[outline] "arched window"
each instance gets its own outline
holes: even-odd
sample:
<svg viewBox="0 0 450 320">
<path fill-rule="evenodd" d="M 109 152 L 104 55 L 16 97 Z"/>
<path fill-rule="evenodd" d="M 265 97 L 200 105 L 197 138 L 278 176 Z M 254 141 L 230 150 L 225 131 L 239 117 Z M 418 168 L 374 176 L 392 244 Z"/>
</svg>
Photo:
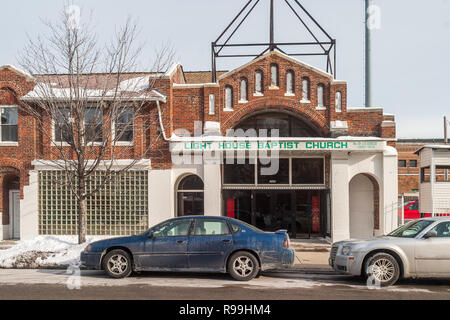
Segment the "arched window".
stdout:
<svg viewBox="0 0 450 320">
<path fill-rule="evenodd" d="M 303 78 L 302 81 L 302 101 L 309 102 L 310 100 L 310 82 L 308 78 Z"/>
<path fill-rule="evenodd" d="M 214 94 L 210 94 L 209 97 L 209 115 L 214 115 L 215 113 L 215 96 Z"/>
<path fill-rule="evenodd" d="M 255 130 L 258 136 L 271 136 L 275 132 L 270 131 L 277 128 L 279 137 L 317 137 L 321 135 L 307 122 L 299 119 L 288 114 L 282 113 L 269 112 L 267 113 L 258 114 L 245 119 L 237 125 L 234 129 L 241 129 L 245 131 L 250 130 Z"/>
<path fill-rule="evenodd" d="M 247 89 L 248 85 L 247 84 L 247 80 L 246 78 L 242 78 L 240 84 L 240 102 L 242 103 L 247 102 Z"/>
<path fill-rule="evenodd" d="M 294 93 L 294 72 L 291 70 L 289 70 L 286 74 L 286 94 L 289 95 L 293 95 Z"/>
<path fill-rule="evenodd" d="M 194 175 L 189 175 L 181 180 L 178 186 L 177 195 L 177 212 L 178 216 L 197 215 L 204 215 L 204 185 L 202 180 L 198 176 Z"/>
<path fill-rule="evenodd" d="M 257 70 L 255 73 L 255 94 L 258 95 L 262 95 L 263 91 L 263 74 L 261 70 Z"/>
<path fill-rule="evenodd" d="M 324 86 L 323 84 L 319 84 L 317 90 L 318 107 L 321 108 L 325 107 L 324 104 Z"/>
<path fill-rule="evenodd" d="M 278 77 L 278 65 L 274 64 L 271 64 L 271 85 L 274 86 L 278 87 L 278 82 L 279 84 Z"/>
<path fill-rule="evenodd" d="M 233 110 L 233 91 L 231 86 L 226 86 L 225 89 L 225 109 L 228 110 Z"/>
<path fill-rule="evenodd" d="M 337 112 L 341 112 L 342 110 L 342 96 L 341 92 L 337 91 L 339 92 L 336 92 L 335 105 L 335 111 Z"/>
</svg>

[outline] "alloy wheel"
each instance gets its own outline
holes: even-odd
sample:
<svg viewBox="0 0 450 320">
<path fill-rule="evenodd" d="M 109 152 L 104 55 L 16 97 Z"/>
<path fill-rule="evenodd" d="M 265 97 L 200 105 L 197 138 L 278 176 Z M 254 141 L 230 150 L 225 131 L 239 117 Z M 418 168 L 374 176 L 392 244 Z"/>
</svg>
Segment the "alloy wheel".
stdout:
<svg viewBox="0 0 450 320">
<path fill-rule="evenodd" d="M 233 265 L 233 269 L 238 275 L 242 277 L 246 277 L 252 273 L 254 269 L 254 265 L 252 260 L 249 257 L 245 256 L 239 256 L 239 257 L 235 259 Z"/>
<path fill-rule="evenodd" d="M 108 261 L 107 266 L 110 272 L 117 275 L 121 275 L 122 274 L 127 270 L 128 266 L 128 259 L 124 256 L 120 254 L 116 254 L 112 256 L 111 256 L 109 260 Z"/>
<path fill-rule="evenodd" d="M 378 281 L 383 282 L 387 282 L 393 279 L 395 274 L 395 268 L 392 262 L 387 259 L 383 258 L 382 258 L 375 260 L 371 266 L 371 273 Z"/>
</svg>

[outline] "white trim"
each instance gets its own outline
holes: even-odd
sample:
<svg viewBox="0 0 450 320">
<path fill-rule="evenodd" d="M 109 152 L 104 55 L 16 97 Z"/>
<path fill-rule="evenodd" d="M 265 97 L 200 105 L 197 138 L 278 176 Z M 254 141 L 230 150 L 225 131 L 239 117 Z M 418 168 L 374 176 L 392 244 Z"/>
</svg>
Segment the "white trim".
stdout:
<svg viewBox="0 0 450 320">
<path fill-rule="evenodd" d="M 248 100 L 239 100 L 238 102 L 239 104 L 243 104 L 248 103 Z"/>
<path fill-rule="evenodd" d="M 231 108 L 224 108 L 223 111 L 226 112 L 232 112 L 235 110 Z"/>
<path fill-rule="evenodd" d="M 326 106 L 318 106 L 314 109 L 317 110 L 327 110 Z"/>
<path fill-rule="evenodd" d="M 253 95 L 255 97 L 262 97 L 265 95 L 261 92 L 254 92 Z"/>
<path fill-rule="evenodd" d="M 129 170 L 151 170 L 151 159 L 142 159 L 137 161 L 132 159 L 118 159 L 120 160 L 115 160 L 111 168 L 112 170 L 117 169 L 131 165 L 135 161 L 137 162 Z M 64 165 L 64 160 L 56 160 L 56 161 L 41 159 L 34 159 L 31 163 L 37 171 L 43 171 L 60 170 Z M 111 160 L 102 160 L 99 165 L 98 170 L 101 170 L 107 167 L 111 164 Z M 93 164 L 94 160 L 88 160 L 87 163 L 91 165 Z M 72 163 L 76 163 L 75 159 Z"/>
<path fill-rule="evenodd" d="M 12 71 L 21 75 L 22 75 L 28 79 L 34 82 L 36 82 L 36 79 L 31 75 L 29 73 L 22 70 L 12 65 L 8 65 L 10 64 L 6 65 L 0 66 L 0 71 L 4 70 L 5 69 L 10 69 L 10 71 Z"/>
<path fill-rule="evenodd" d="M 295 97 L 295 93 L 291 92 L 286 92 L 284 95 L 284 96 L 289 97 Z"/>
<path fill-rule="evenodd" d="M 302 99 L 301 98 L 300 103 L 309 104 L 312 102 L 309 100 Z"/>
</svg>

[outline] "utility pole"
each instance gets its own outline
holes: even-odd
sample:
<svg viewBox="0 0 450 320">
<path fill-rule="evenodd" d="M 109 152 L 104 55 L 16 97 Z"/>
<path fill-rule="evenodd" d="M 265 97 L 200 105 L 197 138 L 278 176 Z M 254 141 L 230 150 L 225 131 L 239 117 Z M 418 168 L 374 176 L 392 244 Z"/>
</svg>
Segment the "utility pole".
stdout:
<svg viewBox="0 0 450 320">
<path fill-rule="evenodd" d="M 368 108 L 373 106 L 372 103 L 372 68 L 371 45 L 371 28 L 369 24 L 369 20 L 370 18 L 369 13 L 369 9 L 371 5 L 371 0 L 365 0 L 365 107 Z"/>
<path fill-rule="evenodd" d="M 447 132 L 449 124 L 447 120 L 447 118 L 448 117 L 444 116 L 444 143 L 447 144 L 448 142 L 448 136 Z"/>
<path fill-rule="evenodd" d="M 270 51 L 272 51 L 275 49 L 274 42 L 274 0 L 271 0 L 270 5 Z"/>
</svg>

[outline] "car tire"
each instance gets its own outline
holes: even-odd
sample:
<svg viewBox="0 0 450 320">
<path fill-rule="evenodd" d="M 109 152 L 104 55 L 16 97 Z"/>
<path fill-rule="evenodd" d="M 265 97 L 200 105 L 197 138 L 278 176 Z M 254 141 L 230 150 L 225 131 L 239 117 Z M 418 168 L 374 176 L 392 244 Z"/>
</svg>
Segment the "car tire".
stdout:
<svg viewBox="0 0 450 320">
<path fill-rule="evenodd" d="M 399 280 L 401 271 L 399 264 L 395 258 L 391 255 L 386 253 L 378 253 L 369 257 L 365 263 L 363 272 L 365 273 L 367 282 L 368 285 L 373 286 L 387 287 L 395 284 Z"/>
<path fill-rule="evenodd" d="M 247 281 L 251 280 L 257 276 L 259 272 L 260 268 L 259 267 L 259 263 L 256 257 L 252 254 L 248 252 L 244 251 L 240 251 L 233 254 L 230 258 L 228 262 L 228 272 L 234 280 L 243 281 Z"/>
<path fill-rule="evenodd" d="M 111 251 L 106 254 L 103 260 L 103 268 L 108 276 L 115 278 L 123 278 L 127 277 L 131 274 L 132 270 L 132 260 L 129 254 L 125 251 L 120 249 L 116 249 Z"/>
</svg>

